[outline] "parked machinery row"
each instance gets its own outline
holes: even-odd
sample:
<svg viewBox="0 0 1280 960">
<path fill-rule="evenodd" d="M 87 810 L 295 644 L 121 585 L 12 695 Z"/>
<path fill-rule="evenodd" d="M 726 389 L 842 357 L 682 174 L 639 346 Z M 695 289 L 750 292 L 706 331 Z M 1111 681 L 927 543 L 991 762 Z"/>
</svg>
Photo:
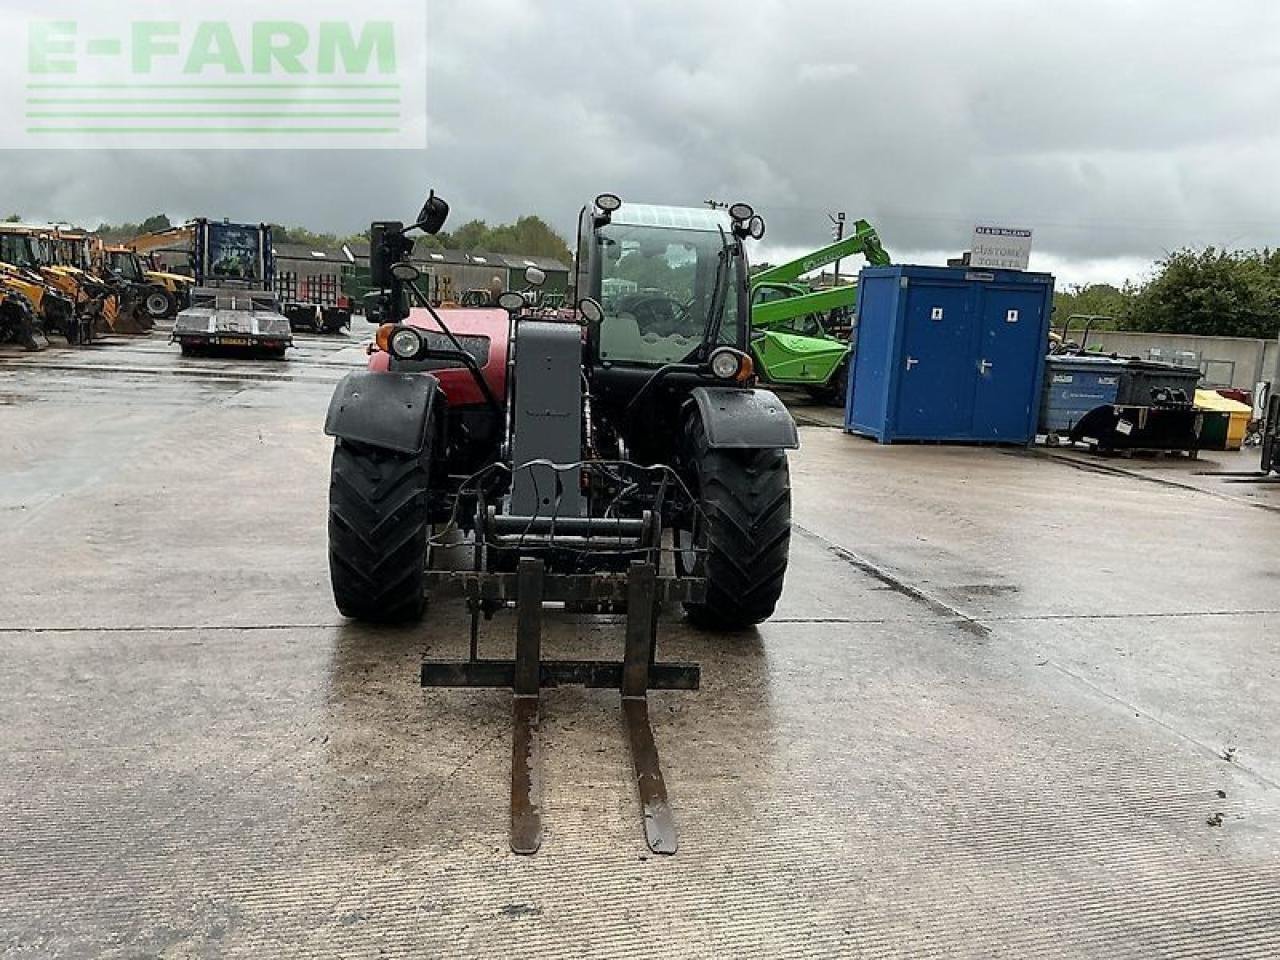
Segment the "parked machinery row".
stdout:
<svg viewBox="0 0 1280 960">
<path fill-rule="evenodd" d="M 126 248 L 106 246 L 100 238 L 86 232 L 59 226 L 0 223 L 0 342 L 16 342 L 31 350 L 44 349 L 50 336 L 62 336 L 71 344 L 87 344 L 105 332 L 123 333 L 148 331 L 156 320 L 176 313 L 177 299 L 161 283 L 148 276 L 137 256 Z"/>
</svg>

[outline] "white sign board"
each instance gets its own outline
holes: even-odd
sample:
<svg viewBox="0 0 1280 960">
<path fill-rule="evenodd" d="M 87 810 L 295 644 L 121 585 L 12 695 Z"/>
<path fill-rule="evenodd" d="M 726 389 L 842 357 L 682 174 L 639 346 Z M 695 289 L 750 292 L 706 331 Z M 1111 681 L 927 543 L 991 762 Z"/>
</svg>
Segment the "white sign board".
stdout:
<svg viewBox="0 0 1280 960">
<path fill-rule="evenodd" d="M 979 225 L 974 228 L 971 250 L 970 266 L 986 268 L 1021 270 L 1027 270 L 1032 242 L 1032 231 L 1028 229 L 1009 228 Z"/>
</svg>

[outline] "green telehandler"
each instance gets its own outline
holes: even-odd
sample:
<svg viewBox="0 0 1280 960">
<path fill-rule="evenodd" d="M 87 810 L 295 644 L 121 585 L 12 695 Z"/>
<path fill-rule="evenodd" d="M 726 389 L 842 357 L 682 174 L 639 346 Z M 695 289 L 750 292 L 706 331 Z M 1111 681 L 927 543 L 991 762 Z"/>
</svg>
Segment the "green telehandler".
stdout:
<svg viewBox="0 0 1280 960">
<path fill-rule="evenodd" d="M 801 387 L 816 399 L 829 403 L 843 403 L 847 389 L 853 307 L 857 297 L 856 283 L 816 290 L 800 280 L 803 276 L 846 257 L 861 254 L 873 267 L 891 263 L 875 229 L 866 220 L 857 220 L 850 236 L 789 262 L 760 271 L 751 278 L 752 355 L 758 372 L 771 384 Z"/>
</svg>

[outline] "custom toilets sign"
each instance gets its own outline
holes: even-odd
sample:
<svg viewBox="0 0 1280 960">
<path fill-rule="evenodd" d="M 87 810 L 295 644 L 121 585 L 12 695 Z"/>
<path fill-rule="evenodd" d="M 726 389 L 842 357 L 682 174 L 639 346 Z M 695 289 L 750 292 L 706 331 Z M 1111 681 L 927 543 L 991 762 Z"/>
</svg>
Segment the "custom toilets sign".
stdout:
<svg viewBox="0 0 1280 960">
<path fill-rule="evenodd" d="M 0 146 L 11 148 L 268 149 L 295 148 L 422 148 L 426 146 L 426 0 L 362 0 L 357 4 L 332 0 L 214 0 L 197 4 L 137 0 L 125 5 L 73 0 L 51 5 L 43 0 L 6 0 L 0 11 L 0 115 L 6 132 Z"/>
<path fill-rule="evenodd" d="M 1032 231 L 1028 229 L 979 225 L 974 228 L 970 256 L 970 266 L 993 269 L 1027 270 L 1032 242 Z"/>
</svg>

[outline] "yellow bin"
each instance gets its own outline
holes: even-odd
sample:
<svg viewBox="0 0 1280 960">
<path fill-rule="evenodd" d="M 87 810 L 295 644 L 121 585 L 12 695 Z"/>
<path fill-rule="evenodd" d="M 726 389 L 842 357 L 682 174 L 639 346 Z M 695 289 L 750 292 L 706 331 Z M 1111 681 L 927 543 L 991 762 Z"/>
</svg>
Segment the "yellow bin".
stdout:
<svg viewBox="0 0 1280 960">
<path fill-rule="evenodd" d="M 1215 391 L 1198 389 L 1195 393 L 1195 406 L 1200 409 L 1222 412 L 1230 415 L 1224 450 L 1238 450 L 1242 447 L 1247 431 L 1247 427 L 1252 417 L 1252 408 L 1247 405 L 1225 397 Z"/>
</svg>

